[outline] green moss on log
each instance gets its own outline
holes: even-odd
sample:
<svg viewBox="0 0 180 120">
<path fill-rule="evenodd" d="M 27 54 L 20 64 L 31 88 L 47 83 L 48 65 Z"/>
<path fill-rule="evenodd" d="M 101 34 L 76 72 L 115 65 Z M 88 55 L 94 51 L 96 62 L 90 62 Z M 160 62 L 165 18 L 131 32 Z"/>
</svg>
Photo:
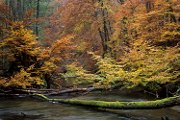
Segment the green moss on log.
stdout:
<svg viewBox="0 0 180 120">
<path fill-rule="evenodd" d="M 180 96 L 171 97 L 162 99 L 161 100 L 149 101 L 132 102 L 122 102 L 118 101 L 114 102 L 98 101 L 92 100 L 85 100 L 69 99 L 51 99 L 41 94 L 33 94 L 33 96 L 37 96 L 47 101 L 51 101 L 61 103 L 70 104 L 74 105 L 85 106 L 101 108 L 118 109 L 156 109 L 161 108 L 168 107 L 180 104 Z"/>
<path fill-rule="evenodd" d="M 50 101 L 52 99 L 50 99 L 44 95 L 42 94 L 32 94 L 31 96 L 40 98 L 46 101 Z"/>
</svg>

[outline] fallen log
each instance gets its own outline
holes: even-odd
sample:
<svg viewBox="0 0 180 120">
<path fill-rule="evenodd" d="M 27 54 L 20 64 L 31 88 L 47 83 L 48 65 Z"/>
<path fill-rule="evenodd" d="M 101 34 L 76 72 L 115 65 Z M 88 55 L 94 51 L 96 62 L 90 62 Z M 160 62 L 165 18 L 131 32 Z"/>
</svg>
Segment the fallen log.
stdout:
<svg viewBox="0 0 180 120">
<path fill-rule="evenodd" d="M 106 89 L 102 87 L 95 87 L 81 88 L 72 88 L 59 91 L 52 92 L 47 94 L 48 95 L 59 95 L 68 93 L 83 92 L 85 93 L 83 95 L 93 91 L 99 91 L 106 90 L 110 90 L 118 88 L 122 86 L 122 83 L 118 83 L 114 85 L 109 88 L 106 88 Z"/>
<path fill-rule="evenodd" d="M 83 92 L 85 93 L 98 90 L 102 90 L 102 88 L 98 88 L 91 87 L 87 88 L 71 88 L 62 90 L 54 89 L 21 89 L 5 90 L 0 90 L 0 93 L 5 94 L 36 94 L 51 95 L 60 95 L 68 93 L 72 93 L 79 92 L 83 93 Z"/>
<path fill-rule="evenodd" d="M 68 93 L 78 93 L 76 92 L 84 93 L 85 94 L 90 92 L 93 91 L 103 90 L 103 88 L 98 88 L 90 87 L 88 88 L 73 88 L 62 90 L 61 91 L 48 93 L 47 95 L 60 95 Z"/>
<path fill-rule="evenodd" d="M 34 94 L 31 96 L 35 96 L 40 98 L 46 101 L 52 102 L 55 103 L 61 103 L 75 105 L 81 106 L 85 106 L 99 108 L 117 109 L 156 109 L 160 108 L 169 107 L 173 106 L 178 105 L 180 104 L 180 96 L 171 97 L 162 99 L 161 100 L 149 101 L 132 102 L 122 102 L 118 101 L 114 102 L 98 101 L 92 100 L 85 100 L 69 99 L 53 99 L 49 98 L 44 95 L 40 94 Z"/>
<path fill-rule="evenodd" d="M 29 89 L 16 89 L 4 90 L 0 89 L 0 93 L 7 94 L 28 94 L 26 95 L 31 94 L 36 94 L 51 95 L 55 96 L 64 94 L 77 93 L 84 93 L 81 95 L 84 95 L 88 93 L 93 91 L 97 91 L 110 90 L 115 89 L 122 86 L 122 83 L 118 83 L 114 85 L 109 88 L 106 88 L 106 89 L 102 87 L 95 87 L 79 88 L 70 88 L 62 90 L 56 89 L 37 89 L 33 88 Z"/>
</svg>

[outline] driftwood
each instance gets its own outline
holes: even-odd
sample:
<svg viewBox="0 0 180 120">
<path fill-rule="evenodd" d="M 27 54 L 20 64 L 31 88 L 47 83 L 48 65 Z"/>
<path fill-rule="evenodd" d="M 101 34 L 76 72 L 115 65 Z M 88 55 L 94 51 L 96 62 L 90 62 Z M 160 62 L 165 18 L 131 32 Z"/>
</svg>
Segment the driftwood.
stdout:
<svg viewBox="0 0 180 120">
<path fill-rule="evenodd" d="M 162 99 L 161 100 L 149 101 L 132 102 L 122 102 L 118 101 L 114 102 L 98 101 L 92 100 L 85 100 L 69 99 L 53 99 L 49 98 L 44 95 L 40 94 L 34 94 L 31 96 L 37 97 L 43 100 L 55 103 L 61 103 L 75 105 L 81 106 L 85 106 L 99 108 L 117 109 L 156 109 L 160 108 L 169 107 L 173 106 L 178 105 L 180 104 L 180 96 L 171 97 Z"/>
</svg>

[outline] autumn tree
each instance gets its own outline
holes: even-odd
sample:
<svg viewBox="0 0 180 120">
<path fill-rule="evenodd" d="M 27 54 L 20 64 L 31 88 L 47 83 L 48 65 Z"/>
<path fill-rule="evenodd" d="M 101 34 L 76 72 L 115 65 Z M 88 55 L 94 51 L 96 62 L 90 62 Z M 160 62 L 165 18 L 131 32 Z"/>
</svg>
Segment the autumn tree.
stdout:
<svg viewBox="0 0 180 120">
<path fill-rule="evenodd" d="M 8 79 L 3 86 L 11 86 L 22 87 L 24 88 L 28 86 L 38 85 L 42 85 L 43 83 L 43 81 L 36 76 L 36 77 L 30 74 L 32 73 L 29 73 L 29 69 L 31 69 L 31 67 L 37 60 L 37 56 L 39 55 L 40 51 L 40 49 L 36 40 L 36 36 L 33 35 L 31 30 L 29 30 L 24 26 L 23 22 L 11 22 L 8 28 L 4 30 L 6 31 L 6 36 L 3 40 L 0 45 L 1 48 L 5 48 L 4 49 L 1 53 L 1 57 L 2 56 L 5 58 L 7 66 L 7 68 L 8 69 L 4 70 L 4 76 L 6 79 L 6 75 Z"/>
<path fill-rule="evenodd" d="M 125 64 L 124 70 L 128 72 L 128 81 L 132 82 L 136 86 L 143 86 L 152 91 L 157 91 L 161 90 L 165 86 L 172 83 L 179 83 L 179 71 L 178 67 L 179 55 L 179 34 L 178 30 L 179 26 L 179 20 L 178 22 L 179 17 L 177 13 L 178 9 L 178 1 L 172 1 L 157 0 L 153 1 L 148 1 L 136 3 L 132 4 L 132 5 L 136 6 L 135 10 L 133 14 L 134 15 L 133 22 L 129 23 L 128 30 L 133 30 L 135 33 L 130 32 L 126 35 L 130 36 L 130 40 L 131 42 L 129 51 L 124 54 L 125 55 L 120 57 L 121 62 Z M 149 7 L 146 5 L 152 5 Z"/>
<path fill-rule="evenodd" d="M 60 69 L 59 65 L 63 62 L 64 59 L 68 58 L 68 53 L 70 53 L 73 48 L 70 41 L 73 37 L 73 35 L 67 35 L 58 40 L 52 44 L 52 43 L 47 47 L 42 47 L 36 39 L 37 37 L 34 35 L 32 30 L 30 30 L 32 24 L 37 21 L 35 19 L 31 19 L 32 13 L 31 11 L 26 11 L 28 12 L 23 15 L 27 17 L 22 20 L 24 21 L 13 21 L 15 20 L 10 18 L 11 14 L 7 11 L 7 14 L 4 9 L 11 10 L 10 7 L 6 6 L 3 2 L 2 4 L 1 19 L 2 28 L 1 31 L 2 35 L 1 36 L 1 56 L 2 60 L 1 63 L 3 64 L 3 68 L 1 76 L 2 78 L 1 82 L 4 87 L 35 87 L 40 86 L 46 84 L 47 88 L 49 88 L 51 84 L 55 83 L 56 80 L 51 77 L 59 76 L 58 75 L 58 69 Z"/>
<path fill-rule="evenodd" d="M 40 55 L 38 59 L 37 69 L 38 74 L 44 78 L 46 82 L 46 87 L 49 88 L 53 86 L 60 86 L 61 79 L 59 74 L 65 72 L 65 69 L 63 69 L 67 63 L 65 62 L 69 60 L 69 58 L 73 57 L 73 51 L 75 47 L 72 43 L 72 41 L 74 37 L 74 35 L 67 35 L 65 36 L 64 36 L 60 39 L 54 42 L 51 46 L 44 48 L 43 52 Z"/>
<path fill-rule="evenodd" d="M 48 88 L 55 84 L 55 85 L 59 84 L 56 78 L 58 76 L 59 78 L 59 69 L 64 65 L 61 65 L 64 59 L 69 58 L 71 54 L 70 55 L 71 51 L 75 46 L 73 48 L 71 41 L 74 38 L 73 35 L 68 35 L 63 37 L 50 46 L 45 48 L 41 47 L 36 39 L 36 37 L 31 30 L 30 30 L 26 27 L 24 22 L 9 22 L 11 23 L 7 29 L 3 29 L 6 31 L 6 36 L 3 40 L 0 45 L 0 47 L 5 49 L 1 52 L 1 56 L 5 57 L 7 69 L 3 70 L 4 74 L 0 77 L 2 77 L 1 81 L 1 85 L 5 87 L 20 87 L 24 88 L 31 87 L 38 87 L 44 85 Z"/>
<path fill-rule="evenodd" d="M 126 1 L 121 5 L 120 9 L 116 13 L 114 17 L 117 19 L 117 23 L 113 24 L 113 27 L 116 28 L 114 32 L 110 41 L 110 45 L 114 45 L 114 48 L 111 48 L 117 53 L 115 60 L 111 57 L 106 57 L 103 59 L 102 57 L 95 55 L 94 59 L 96 62 L 97 70 L 96 68 L 95 76 L 99 76 L 97 84 L 100 86 L 110 87 L 114 84 L 121 83 L 124 87 L 129 88 L 136 88 L 138 87 L 151 92 L 157 97 L 159 93 L 168 94 L 164 89 L 167 91 L 176 91 L 179 86 L 179 38 L 179 17 L 177 13 L 179 9 L 178 8 L 179 6 L 178 1 L 140 1 Z M 147 8 L 147 4 L 152 6 Z M 175 87 L 167 87 L 171 85 Z M 115 61 L 116 60 L 120 62 Z"/>
<path fill-rule="evenodd" d="M 60 4 L 56 11 L 55 10 L 53 14 L 49 19 L 49 25 L 47 25 L 46 29 L 47 39 L 50 40 L 58 39 L 58 37 L 62 36 L 65 34 L 75 34 L 76 36 L 76 41 L 74 41 L 74 44 L 78 46 L 76 50 L 75 49 L 76 55 L 75 60 L 80 61 L 81 65 L 90 70 L 90 69 L 94 69 L 94 61 L 93 61 L 88 53 L 88 51 L 92 51 L 97 53 L 103 56 L 107 56 L 111 54 L 111 49 L 114 47 L 110 43 L 112 36 L 113 31 L 112 22 L 113 22 L 112 15 L 114 11 L 117 7 L 120 4 L 115 0 L 111 1 L 107 0 L 84 0 L 69 0 L 65 2 L 62 0 L 60 0 L 59 3 Z"/>
</svg>

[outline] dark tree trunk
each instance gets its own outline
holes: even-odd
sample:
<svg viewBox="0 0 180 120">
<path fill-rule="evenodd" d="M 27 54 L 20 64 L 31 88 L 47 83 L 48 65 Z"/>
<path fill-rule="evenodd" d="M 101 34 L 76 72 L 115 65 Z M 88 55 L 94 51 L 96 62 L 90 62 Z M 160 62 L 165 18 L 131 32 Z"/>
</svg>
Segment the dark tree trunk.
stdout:
<svg viewBox="0 0 180 120">
<path fill-rule="evenodd" d="M 46 88 L 49 89 L 51 88 L 50 83 L 51 85 L 51 80 L 49 79 L 51 79 L 49 75 L 50 74 L 45 74 L 44 78 L 45 77 L 46 84 Z"/>
<path fill-rule="evenodd" d="M 38 21 L 39 15 L 40 15 L 40 0 L 37 0 L 37 6 L 36 6 L 36 18 Z M 38 23 L 36 22 L 36 35 L 37 37 L 39 36 L 39 26 Z M 38 39 L 38 38 L 37 39 Z"/>
<path fill-rule="evenodd" d="M 149 12 L 154 8 L 154 4 L 150 1 L 149 1 L 147 2 L 146 3 L 146 11 Z"/>
<path fill-rule="evenodd" d="M 99 3 L 101 7 L 102 21 L 103 25 L 102 28 L 98 28 L 99 33 L 101 38 L 102 43 L 103 51 L 102 57 L 104 58 L 106 54 L 111 52 L 111 49 L 108 45 L 109 40 L 110 42 L 110 38 L 112 33 L 111 26 L 108 14 L 108 11 L 106 7 L 105 9 L 105 5 L 104 1 L 100 0 L 99 1 Z"/>
</svg>

